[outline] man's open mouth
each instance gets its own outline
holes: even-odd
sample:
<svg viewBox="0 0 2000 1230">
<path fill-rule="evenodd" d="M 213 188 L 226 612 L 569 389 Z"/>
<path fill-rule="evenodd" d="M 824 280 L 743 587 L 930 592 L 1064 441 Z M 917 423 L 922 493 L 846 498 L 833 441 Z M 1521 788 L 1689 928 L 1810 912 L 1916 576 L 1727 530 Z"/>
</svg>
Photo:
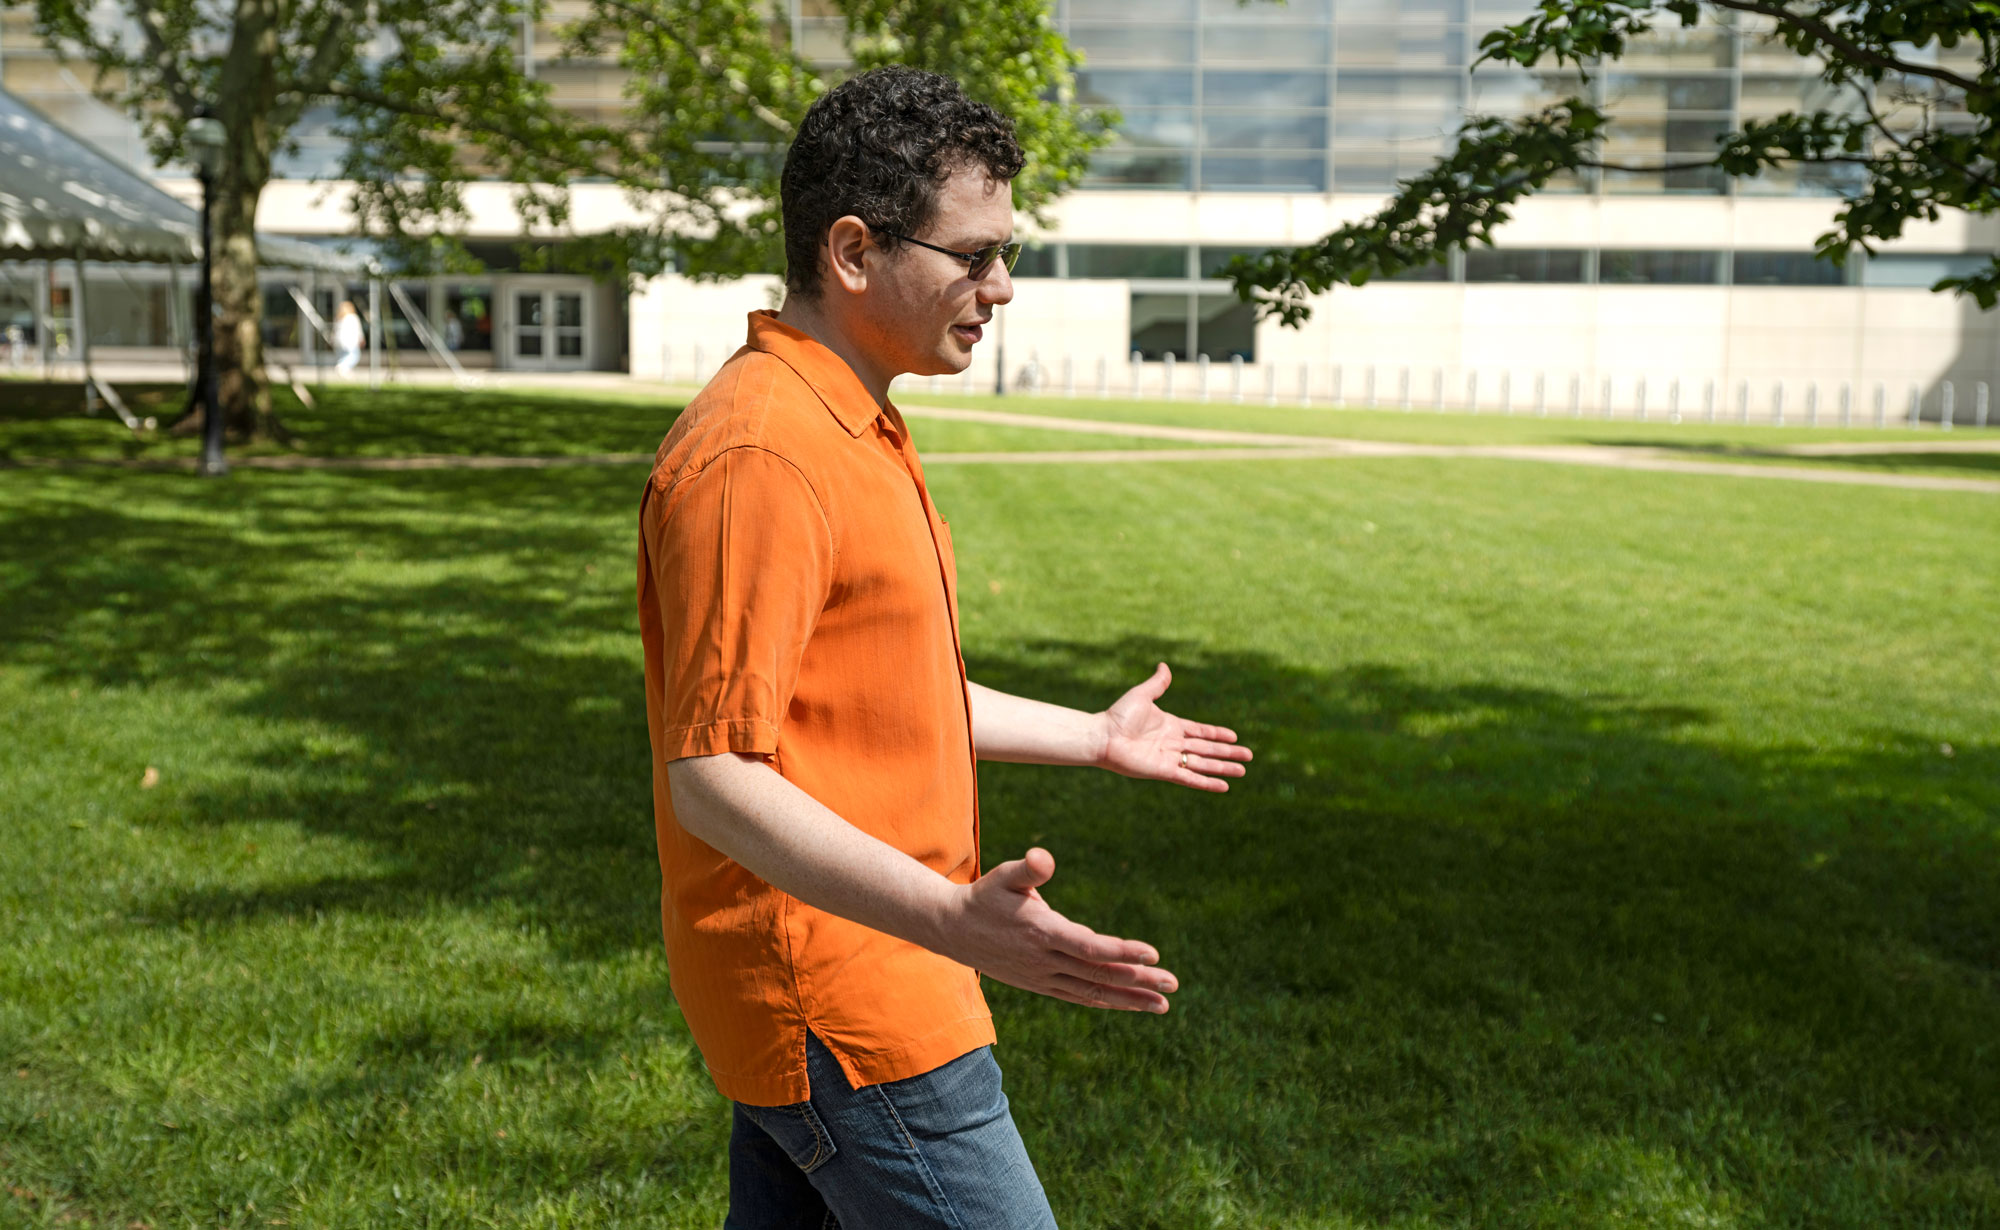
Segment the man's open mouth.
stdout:
<svg viewBox="0 0 2000 1230">
<path fill-rule="evenodd" d="M 957 324 L 951 327 L 954 333 L 969 345 L 977 343 L 983 336 L 982 327 L 978 324 Z"/>
</svg>

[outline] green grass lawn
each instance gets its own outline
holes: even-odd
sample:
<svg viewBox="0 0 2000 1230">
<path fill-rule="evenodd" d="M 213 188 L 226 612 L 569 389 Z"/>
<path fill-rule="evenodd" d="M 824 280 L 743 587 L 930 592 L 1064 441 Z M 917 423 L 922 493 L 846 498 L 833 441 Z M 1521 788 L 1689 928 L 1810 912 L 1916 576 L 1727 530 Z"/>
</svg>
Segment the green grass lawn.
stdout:
<svg viewBox="0 0 2000 1230">
<path fill-rule="evenodd" d="M 1774 483 L 1481 460 L 1388 459 L 1149 466 L 937 466 L 930 482 L 958 537 L 967 663 L 982 683 L 1095 708 L 1165 658 L 1178 672 L 1169 707 L 1234 725 L 1259 752 L 1251 777 L 1220 798 L 1074 771 L 991 765 L 980 774 L 988 863 L 1045 843 L 1059 859 L 1049 898 L 1082 921 L 1156 943 L 1185 986 L 1165 1019 L 1101 1015 L 990 986 L 1013 1106 L 1065 1227 L 1959 1227 L 2000 1225 L 2000 530 L 1987 495 Z M 0 473 L 0 832 L 0 1226 L 717 1226 L 727 1123 L 666 987 L 632 583 L 638 467 L 388 473 L 239 471 L 227 482 L 99 469 Z M 404 450 L 651 450 L 671 406 L 427 392 Z M 340 447 L 397 449 L 394 430 L 373 424 Z"/>
</svg>

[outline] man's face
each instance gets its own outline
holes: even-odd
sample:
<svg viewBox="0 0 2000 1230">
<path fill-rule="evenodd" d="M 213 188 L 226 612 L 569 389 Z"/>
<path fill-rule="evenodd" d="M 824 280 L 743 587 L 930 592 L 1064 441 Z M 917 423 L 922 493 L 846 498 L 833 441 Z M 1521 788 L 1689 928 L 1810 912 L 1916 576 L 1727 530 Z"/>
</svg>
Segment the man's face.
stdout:
<svg viewBox="0 0 2000 1230">
<path fill-rule="evenodd" d="M 947 375 L 965 371 L 995 306 L 1011 301 L 1013 286 L 1004 264 L 997 260 L 975 280 L 968 275 L 968 261 L 906 242 L 872 260 L 864 313 L 868 347 L 887 374 Z M 955 171 L 942 187 L 933 221 L 913 238 L 963 253 L 1013 238 L 1011 186 L 976 165 Z"/>
</svg>

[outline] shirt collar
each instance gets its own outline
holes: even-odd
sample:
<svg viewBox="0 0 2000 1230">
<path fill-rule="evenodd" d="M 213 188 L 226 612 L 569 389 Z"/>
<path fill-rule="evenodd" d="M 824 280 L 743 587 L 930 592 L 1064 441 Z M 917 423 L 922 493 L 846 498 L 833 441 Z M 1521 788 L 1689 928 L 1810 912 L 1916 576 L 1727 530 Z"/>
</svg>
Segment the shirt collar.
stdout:
<svg viewBox="0 0 2000 1230">
<path fill-rule="evenodd" d="M 814 391 L 849 435 L 858 438 L 876 418 L 883 414 L 883 408 L 872 398 L 849 365 L 829 348 L 803 332 L 779 321 L 774 312 L 760 310 L 749 313 L 748 347 L 774 356 L 792 368 Z"/>
</svg>

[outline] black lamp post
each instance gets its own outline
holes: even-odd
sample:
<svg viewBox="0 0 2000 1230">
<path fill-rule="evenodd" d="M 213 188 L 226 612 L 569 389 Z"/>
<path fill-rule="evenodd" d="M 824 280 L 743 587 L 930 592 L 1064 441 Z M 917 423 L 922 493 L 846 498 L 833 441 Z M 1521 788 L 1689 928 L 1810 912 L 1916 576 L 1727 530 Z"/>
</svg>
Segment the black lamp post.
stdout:
<svg viewBox="0 0 2000 1230">
<path fill-rule="evenodd" d="M 196 305 L 200 349 L 197 368 L 205 417 L 202 452 L 197 471 L 204 476 L 218 477 L 228 474 L 228 465 L 223 454 L 224 425 L 220 409 L 216 365 L 212 287 L 212 197 L 214 181 L 222 164 L 226 134 L 222 123 L 203 110 L 187 124 L 184 134 L 187 150 L 194 161 L 202 189 L 201 222 L 202 263 Z"/>
</svg>

